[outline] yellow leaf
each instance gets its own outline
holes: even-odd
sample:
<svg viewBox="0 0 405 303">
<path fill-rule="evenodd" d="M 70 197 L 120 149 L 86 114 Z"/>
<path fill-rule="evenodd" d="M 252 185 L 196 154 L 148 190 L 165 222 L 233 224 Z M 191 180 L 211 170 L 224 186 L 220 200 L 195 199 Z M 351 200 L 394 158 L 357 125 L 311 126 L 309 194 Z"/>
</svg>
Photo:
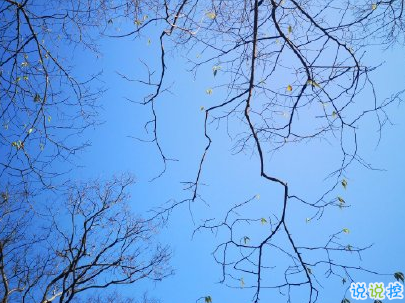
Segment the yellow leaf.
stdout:
<svg viewBox="0 0 405 303">
<path fill-rule="evenodd" d="M 347 234 L 351 233 L 349 232 L 351 231 L 347 228 L 344 228 L 342 231 Z"/>
<path fill-rule="evenodd" d="M 377 8 L 377 4 L 372 4 L 372 10 L 375 10 Z"/>
<path fill-rule="evenodd" d="M 320 85 L 316 82 L 312 80 L 308 80 L 307 83 L 315 87 L 321 88 L 320 87 Z"/>
<path fill-rule="evenodd" d="M 206 94 L 211 95 L 213 92 L 214 91 L 210 88 L 206 90 Z"/>
<path fill-rule="evenodd" d="M 292 86 L 290 85 L 288 85 L 286 89 L 287 91 L 291 92 L 292 90 Z"/>
<path fill-rule="evenodd" d="M 217 17 L 216 16 L 215 12 L 209 12 L 205 14 L 207 15 L 206 16 L 212 20 L 213 20 Z"/>
</svg>

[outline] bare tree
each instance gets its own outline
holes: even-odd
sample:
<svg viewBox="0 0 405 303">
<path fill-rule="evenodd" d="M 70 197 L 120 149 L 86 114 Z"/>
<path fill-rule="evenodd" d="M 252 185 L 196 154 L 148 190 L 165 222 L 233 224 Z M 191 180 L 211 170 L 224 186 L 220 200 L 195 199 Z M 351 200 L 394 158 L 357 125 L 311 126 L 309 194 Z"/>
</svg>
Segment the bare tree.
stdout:
<svg viewBox="0 0 405 303">
<path fill-rule="evenodd" d="M 84 80 L 77 77 L 71 56 L 77 48 L 98 54 L 97 40 L 101 31 L 112 22 L 111 16 L 130 15 L 135 3 L 127 2 L 113 3 L 109 1 L 17 1 L 7 0 L 0 3 L 0 117 L 2 130 L 0 134 L 0 190 L 1 194 L 0 223 L 0 260 L 1 288 L 0 295 L 2 302 L 69 302 L 81 296 L 86 290 L 106 288 L 112 285 L 130 284 L 144 278 L 159 280 L 171 273 L 167 265 L 170 254 L 167 247 L 162 247 L 151 241 L 159 226 L 158 220 L 147 220 L 134 216 L 126 203 L 129 196 L 123 191 L 133 182 L 131 178 L 116 179 L 105 184 L 95 183 L 69 187 L 64 201 L 56 199 L 49 208 L 40 201 L 55 195 L 43 189 L 55 189 L 56 177 L 68 171 L 69 165 L 60 170 L 60 162 L 72 161 L 71 156 L 90 144 L 88 140 L 80 142 L 76 139 L 88 128 L 97 124 L 98 99 L 104 90 L 98 86 L 98 71 L 94 70 Z M 63 195 L 64 191 L 60 190 L 57 195 Z"/>
<path fill-rule="evenodd" d="M 140 218 L 132 214 L 127 204 L 129 197 L 125 190 L 132 182 L 132 178 L 124 177 L 104 183 L 96 182 L 71 186 L 63 199 L 63 207 L 57 208 L 48 202 L 40 212 L 37 202 L 35 210 L 25 202 L 21 203 L 18 196 L 8 195 L 2 197 L 0 219 L 1 227 L 0 248 L 0 294 L 1 302 L 70 302 L 75 298 L 82 298 L 86 291 L 94 289 L 103 289 L 114 285 L 131 284 L 143 279 L 160 280 L 172 273 L 168 265 L 170 253 L 167 247 L 161 246 L 153 241 L 160 222 Z"/>
<path fill-rule="evenodd" d="M 401 91 L 388 99 L 379 100 L 371 76 L 378 66 L 367 63 L 365 52 L 372 43 L 388 46 L 403 40 L 404 1 L 375 1 L 336 0 L 326 1 L 286 0 L 241 0 L 231 1 L 167 0 L 119 1 L 113 5 L 108 1 L 41 1 L 39 6 L 28 0 L 21 2 L 6 0 L 1 5 L 1 117 L 5 130 L 0 135 L 1 145 L 7 147 L 1 151 L 1 180 L 29 187 L 35 179 L 46 185 L 44 177 L 54 158 L 65 159 L 81 147 L 69 145 L 69 136 L 80 132 L 93 123 L 94 102 L 98 95 L 91 90 L 88 81 L 75 81 L 58 52 L 58 40 L 96 50 L 91 29 L 102 29 L 104 35 L 119 37 L 131 36 L 139 37 L 152 26 L 159 28 L 160 57 L 151 59 L 160 66 L 156 72 L 147 64 L 147 78 L 138 80 L 152 89 L 140 103 L 151 108 L 151 118 L 145 126 L 160 154 L 164 167 L 159 176 L 166 171 L 170 159 L 161 143 L 156 102 L 169 89 L 165 78 L 170 71 L 166 53 L 171 50 L 187 54 L 191 72 L 195 77 L 202 67 L 208 66 L 219 80 L 216 86 L 207 90 L 207 94 L 219 91 L 224 97 L 208 108 L 203 108 L 206 145 L 196 166 L 196 177 L 186 184 L 192 196 L 160 210 L 155 218 L 167 214 L 177 206 L 202 198 L 201 184 L 204 178 L 204 167 L 211 148 L 213 125 L 228 127 L 235 153 L 253 153 L 258 173 L 267 183 L 278 185 L 283 198 L 275 205 L 270 205 L 266 216 L 254 218 L 245 216 L 233 217 L 236 211 L 250 206 L 255 199 L 241 199 L 222 220 L 205 221 L 198 230 L 228 230 L 228 237 L 215 250 L 216 261 L 222 266 L 222 281 L 232 287 L 245 287 L 254 290 L 253 302 L 258 302 L 263 290 L 283 291 L 289 299 L 293 287 L 303 287 L 308 291 L 306 302 L 317 301 L 322 267 L 328 267 L 326 277 L 336 276 L 345 281 L 352 281 L 351 270 L 372 271 L 347 264 L 344 256 L 354 253 L 358 256 L 366 247 L 347 246 L 339 241 L 339 236 L 348 230 L 339 230 L 328 238 L 323 246 L 312 245 L 311 239 L 295 239 L 289 220 L 293 202 L 311 208 L 314 215 L 308 220 L 321 219 L 325 209 L 347 207 L 346 201 L 335 193 L 339 186 L 347 187 L 346 171 L 354 162 L 371 169 L 373 167 L 361 157 L 358 137 L 364 117 L 373 116 L 379 132 L 389 120 L 386 108 L 401 99 Z M 7 259 L 17 263 L 10 272 L 2 265 L 5 300 L 10 296 L 39 298 L 44 302 L 57 296 L 61 302 L 71 300 L 75 294 L 90 288 L 110 285 L 93 279 L 110 270 L 124 283 L 135 281 L 142 270 L 125 280 L 126 271 L 134 268 L 118 258 L 106 268 L 97 262 L 104 257 L 104 253 L 95 261 L 98 267 L 86 262 L 105 250 L 92 251 L 86 240 L 92 232 L 87 228 L 101 208 L 93 208 L 95 199 L 81 201 L 77 194 L 78 206 L 69 203 L 68 215 L 61 222 L 51 210 L 48 216 L 35 206 L 34 210 L 53 222 L 44 231 L 58 230 L 49 236 L 43 233 L 27 238 L 20 228 L 4 225 L 1 237 L 24 240 L 2 242 L 2 259 L 21 249 L 25 260 L 21 266 L 16 257 Z M 330 184 L 314 199 L 289 187 L 287 180 L 273 174 L 269 155 L 281 153 L 289 146 L 316 141 L 337 143 L 341 155 L 340 164 L 329 175 Z M 269 254 L 288 259 L 285 272 L 280 275 L 285 281 L 279 283 L 266 279 L 273 266 L 264 262 Z M 238 226 L 260 221 L 271 226 L 257 243 L 251 243 L 247 234 L 239 234 Z M 15 222 L 24 228 L 32 219 L 28 202 L 16 208 L 7 206 L 5 214 L 19 214 Z M 49 259 L 31 255 L 30 247 L 45 241 L 53 253 Z M 118 35 L 107 26 L 129 20 L 136 28 Z M 4 201 L 17 197 L 27 200 L 29 190 L 17 190 L 4 191 Z M 48 239 L 58 235 L 64 239 L 60 247 L 51 246 Z M 32 267 L 33 261 L 41 265 L 39 273 Z M 332 253 L 341 256 L 342 262 L 330 257 Z M 107 232 L 106 239 L 111 240 L 116 234 Z M 252 278 L 241 281 L 241 272 Z M 8 242 L 17 245 L 6 252 Z M 281 244 L 276 241 L 277 236 L 285 240 Z"/>
<path fill-rule="evenodd" d="M 88 127 L 94 126 L 97 122 L 98 100 L 104 90 L 98 80 L 100 71 L 92 69 L 86 77 L 79 77 L 74 69 L 74 52 L 85 50 L 99 55 L 97 41 L 100 31 L 109 24 L 110 17 L 123 6 L 127 7 L 124 2 L 114 7 L 109 1 L 37 1 L 30 0 L 18 1 L 9 0 L 0 2 L 0 118 L 1 124 L 0 143 L 2 147 L 0 153 L 0 178 L 6 183 L 25 187 L 30 193 L 35 190 L 34 184 L 49 187 L 58 175 L 68 171 L 72 167 L 66 167 L 63 171 L 54 169 L 55 161 L 65 162 L 89 144 L 89 140 L 78 141 L 77 136 L 82 134 Z"/>
<path fill-rule="evenodd" d="M 212 145 L 212 132 L 221 126 L 225 127 L 233 144 L 233 153 L 251 153 L 259 175 L 270 184 L 278 185 L 283 197 L 276 205 L 268 205 L 267 216 L 252 218 L 244 215 L 243 210 L 252 205 L 254 198 L 240 201 L 231 208 L 223 220 L 207 220 L 196 230 L 227 231 L 227 236 L 214 252 L 215 259 L 222 268 L 222 282 L 232 287 L 253 289 L 253 302 L 258 302 L 264 290 L 282 292 L 290 303 L 292 289 L 299 287 L 307 290 L 307 297 L 301 301 L 313 302 L 317 300 L 322 278 L 337 277 L 344 283 L 353 281 L 352 271 L 363 271 L 378 274 L 370 270 L 350 265 L 347 256 L 359 255 L 365 248 L 342 244 L 339 236 L 350 231 L 342 228 L 325 240 L 325 245 L 315 246 L 311 239 L 297 239 L 290 230 L 292 209 L 298 205 L 312 209 L 313 215 L 306 220 L 321 219 L 326 209 L 348 207 L 345 199 L 337 194 L 339 187 L 347 188 L 347 169 L 355 163 L 368 169 L 374 169 L 362 156 L 359 136 L 363 121 L 369 116 L 374 117 L 378 133 L 390 121 L 386 109 L 393 103 L 400 103 L 402 92 L 394 92 L 391 98 L 379 100 L 371 76 L 379 64 L 370 65 L 365 52 L 374 44 L 389 46 L 403 40 L 404 1 L 353 1 L 349 0 L 315 1 L 286 0 L 196 1 L 139 1 L 138 29 L 119 36 L 141 35 L 151 23 L 144 20 L 154 20 L 159 29 L 160 66 L 157 71 L 147 65 L 147 78 L 136 80 L 150 87 L 151 93 L 138 103 L 151 107 L 151 120 L 144 125 L 160 153 L 165 172 L 169 160 L 160 141 L 156 103 L 170 85 L 165 82 L 170 69 L 167 53 L 173 51 L 187 57 L 191 72 L 196 78 L 200 69 L 209 67 L 219 83 L 206 91 L 210 95 L 216 92 L 225 98 L 214 99 L 214 104 L 201 110 L 205 112 L 204 133 L 206 144 L 196 168 L 196 177 L 185 185 L 192 195 L 158 210 L 158 214 L 168 215 L 176 206 L 202 199 L 201 185 L 204 181 L 204 166 Z M 330 183 L 318 193 L 318 198 L 307 198 L 308 193 L 296 192 L 288 184 L 288 180 L 273 174 L 269 155 L 281 154 L 287 147 L 303 145 L 315 141 L 336 143 L 341 155 L 340 161 L 333 171 L 325 172 Z M 253 244 L 247 235 L 240 233 L 254 222 L 270 223 L 271 229 Z M 268 261 L 272 255 L 287 261 L 284 273 L 279 273 L 281 283 L 269 279 L 269 272 L 276 272 Z M 241 274 L 250 277 L 241 281 Z M 283 237 L 281 244 L 276 240 Z"/>
</svg>

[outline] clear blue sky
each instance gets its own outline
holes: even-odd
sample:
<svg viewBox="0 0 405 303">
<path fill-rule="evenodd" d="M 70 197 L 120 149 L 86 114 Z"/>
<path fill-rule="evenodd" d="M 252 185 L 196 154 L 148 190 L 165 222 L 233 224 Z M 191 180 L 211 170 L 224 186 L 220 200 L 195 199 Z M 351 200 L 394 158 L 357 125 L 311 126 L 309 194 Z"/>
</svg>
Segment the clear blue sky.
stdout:
<svg viewBox="0 0 405 303">
<path fill-rule="evenodd" d="M 185 60 L 175 54 L 168 56 L 168 83 L 174 82 L 172 88 L 173 94 L 166 94 L 158 99 L 156 105 L 159 137 L 165 154 L 180 161 L 169 163 L 167 172 L 159 179 L 149 182 L 163 167 L 155 145 L 133 140 L 130 136 L 147 138 L 142 125 L 150 119 L 150 108 L 132 104 L 124 99 L 141 100 L 147 91 L 137 83 L 123 81 L 116 71 L 135 79 L 145 76 L 145 70 L 138 59 L 143 58 L 151 62 L 157 61 L 157 36 L 153 32 L 140 39 L 103 39 L 101 47 L 103 57 L 99 59 L 84 57 L 79 49 L 72 57 L 79 66 L 76 73 L 85 75 L 88 70 L 103 69 L 103 80 L 108 90 L 101 101 L 103 107 L 101 118 L 105 123 L 83 135 L 91 138 L 92 146 L 75 160 L 85 167 L 74 172 L 70 178 L 105 178 L 121 172 L 132 172 L 138 181 L 131 189 L 134 209 L 142 213 L 169 200 L 190 197 L 191 193 L 182 191 L 181 181 L 190 181 L 195 178 L 199 160 L 206 142 L 203 131 L 204 113 L 199 110 L 201 106 L 207 107 L 220 101 L 222 96 L 214 90 L 213 95 L 206 95 L 205 90 L 216 85 L 216 81 L 226 80 L 221 73 L 214 79 L 210 67 L 203 68 L 196 79 L 186 72 Z M 161 241 L 171 245 L 174 252 L 172 264 L 176 271 L 175 275 L 156 285 L 142 283 L 142 287 L 149 288 L 151 294 L 166 303 L 179 302 L 194 302 L 201 296 L 211 295 L 214 302 L 230 302 L 241 303 L 249 301 L 254 294 L 249 289 L 231 289 L 216 283 L 220 278 L 220 267 L 215 264 L 211 253 L 221 239 L 208 232 L 200 233 L 191 238 L 193 230 L 206 218 L 222 218 L 229 207 L 260 193 L 256 208 L 246 210 L 246 214 L 266 217 L 281 204 L 282 188 L 265 183 L 259 176 L 258 156 L 251 153 L 232 155 L 232 144 L 226 134 L 226 129 L 223 124 L 217 131 L 212 125 L 213 145 L 204 168 L 202 194 L 208 205 L 198 201 L 189 208 L 186 204 L 173 212 L 167 228 L 160 235 Z M 386 171 L 371 171 L 357 165 L 351 166 L 346 176 L 348 183 L 347 189 L 340 188 L 335 192 L 344 197 L 351 207 L 343 210 L 333 209 L 326 212 L 321 221 L 305 222 L 313 214 L 300 208 L 290 214 L 292 232 L 299 242 L 326 241 L 324 237 L 343 228 L 350 228 L 350 234 L 342 236 L 348 244 L 363 246 L 374 243 L 373 247 L 362 255 L 362 266 L 385 273 L 405 270 L 404 218 L 405 174 L 405 108 L 396 104 L 387 109 L 393 123 L 385 128 L 379 146 L 374 118 L 365 120 L 359 138 L 361 154 L 366 161 Z M 316 198 L 329 183 L 323 179 L 339 162 L 338 145 L 314 142 L 303 146 L 287 148 L 284 152 L 273 157 L 267 155 L 269 170 L 289 183 L 291 192 Z M 372 75 L 379 98 L 387 98 L 405 85 L 405 59 L 401 48 L 380 52 L 377 47 L 368 54 L 369 63 L 387 62 Z M 320 295 L 320 302 L 340 302 L 345 292 L 339 280 L 330 280 Z M 359 282 L 394 282 L 393 277 L 377 277 L 370 275 L 358 275 Z M 141 288 L 137 284 L 124 288 L 128 294 L 139 294 Z M 277 296 L 267 294 L 262 297 L 263 302 L 276 302 Z M 260 233 L 249 235 L 253 242 L 260 238 Z"/>
</svg>

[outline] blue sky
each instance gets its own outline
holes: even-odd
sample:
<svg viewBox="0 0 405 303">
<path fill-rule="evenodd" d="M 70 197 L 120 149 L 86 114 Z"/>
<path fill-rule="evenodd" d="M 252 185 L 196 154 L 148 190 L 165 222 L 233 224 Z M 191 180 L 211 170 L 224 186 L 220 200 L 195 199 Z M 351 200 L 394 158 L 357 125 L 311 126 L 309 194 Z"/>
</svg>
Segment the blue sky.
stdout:
<svg viewBox="0 0 405 303">
<path fill-rule="evenodd" d="M 160 178 L 154 179 L 164 168 L 157 145 L 135 139 L 152 140 L 153 136 L 145 131 L 145 126 L 151 118 L 151 108 L 128 101 L 141 101 L 151 90 L 138 82 L 124 80 L 120 74 L 132 79 L 146 79 L 147 71 L 142 61 L 159 74 L 159 29 L 151 27 L 138 38 L 130 37 L 119 39 L 104 37 L 99 40 L 100 57 L 79 47 L 71 49 L 69 45 L 61 45 L 60 54 L 73 67 L 73 74 L 79 79 L 86 79 L 92 74 L 103 71 L 95 85 L 107 90 L 99 101 L 100 109 L 100 124 L 69 140 L 74 144 L 89 140 L 93 145 L 70 159 L 77 167 L 66 176 L 69 180 L 108 179 L 113 175 L 132 173 L 137 183 L 131 187 L 131 205 L 134 211 L 147 217 L 153 214 L 151 210 L 192 197 L 192 192 L 184 190 L 184 182 L 195 180 L 200 160 L 207 142 L 204 136 L 204 109 L 224 101 L 226 96 L 220 85 L 229 83 L 229 76 L 225 73 L 226 63 L 216 62 L 201 66 L 196 76 L 187 71 L 190 67 L 183 48 L 171 50 L 169 41 L 166 56 L 167 74 L 163 85 L 171 88 L 156 99 L 157 129 L 159 143 L 167 157 L 178 160 L 169 162 L 166 171 Z M 176 207 L 171 213 L 167 224 L 157 236 L 157 240 L 171 246 L 173 251 L 172 265 L 176 274 L 155 285 L 146 280 L 119 289 L 128 296 L 139 297 L 144 290 L 164 302 L 192 302 L 209 295 L 213 302 L 250 302 L 255 291 L 250 287 L 255 281 L 251 274 L 232 271 L 234 278 L 225 282 L 232 287 L 217 283 L 221 278 L 221 266 L 215 263 L 213 252 L 229 235 L 226 229 L 200 230 L 199 226 L 208 220 L 207 225 L 222 221 L 230 207 L 250 200 L 228 219 L 248 218 L 256 221 L 237 221 L 234 232 L 235 241 L 259 244 L 270 232 L 271 224 L 282 211 L 283 188 L 260 177 L 260 165 L 258 155 L 252 146 L 236 154 L 234 147 L 239 134 L 246 131 L 246 124 L 233 116 L 228 123 L 209 124 L 208 128 L 212 141 L 203 169 L 199 191 L 200 199 Z M 392 124 L 387 122 L 380 139 L 376 117 L 372 115 L 365 117 L 357 131 L 359 152 L 366 163 L 370 163 L 376 170 L 367 169 L 355 162 L 337 181 L 346 180 L 347 188 L 339 185 L 328 195 L 328 199 L 343 197 L 349 208 L 328 208 L 319 219 L 314 212 L 291 198 L 288 203 L 287 221 L 290 232 L 298 246 L 323 245 L 332 234 L 338 233 L 337 238 L 345 245 L 363 247 L 374 244 L 361 254 L 361 262 L 355 253 L 331 254 L 332 260 L 370 269 L 387 275 L 377 276 L 361 273 L 353 273 L 354 280 L 360 282 L 394 282 L 392 273 L 405 270 L 405 242 L 403 238 L 405 210 L 403 199 L 405 195 L 405 161 L 403 155 L 405 140 L 404 106 L 394 102 L 386 111 Z M 312 202 L 335 183 L 335 179 L 326 177 L 341 164 L 340 143 L 331 136 L 327 140 L 314 140 L 297 144 L 289 141 L 278 153 L 264 152 L 266 173 L 288 182 L 290 193 Z M 368 48 L 363 60 L 370 65 L 384 64 L 370 75 L 379 100 L 385 100 L 404 88 L 405 79 L 403 50 L 400 46 L 383 51 L 376 45 Z M 324 279 L 328 267 L 313 268 L 322 286 L 318 286 L 320 302 L 341 302 L 348 284 L 342 285 L 341 278 Z M 263 274 L 263 283 L 281 283 L 287 260 L 277 247 L 265 246 L 265 265 L 275 269 Z M 315 101 L 306 112 L 300 109 L 295 121 L 303 128 L 312 128 L 323 105 Z M 300 77 L 292 72 L 295 62 L 290 67 L 277 72 L 278 80 L 273 84 L 284 92 L 286 85 Z M 261 301 L 282 302 L 287 299 L 276 291 L 262 289 Z M 370 88 L 355 100 L 354 108 L 361 108 L 373 101 Z M 271 243 L 291 252 L 285 231 L 281 231 Z M 307 295 L 307 288 L 303 286 L 292 291 L 293 302 L 301 302 Z M 305 260 L 311 263 L 323 256 L 319 251 L 305 251 Z M 195 61 L 208 54 L 201 54 L 195 49 L 186 54 Z M 64 171 L 72 167 L 66 163 L 56 163 L 55 167 Z M 215 77 L 212 70 L 215 64 L 224 64 Z M 228 257 L 238 258 L 238 250 L 231 250 Z M 275 118 L 281 120 L 289 117 L 281 113 Z M 60 117 L 53 112 L 53 121 L 48 121 L 49 125 Z M 127 26 L 114 21 L 111 27 Z"/>
<path fill-rule="evenodd" d="M 148 90 L 136 83 L 123 81 L 116 71 L 134 79 L 145 76 L 145 70 L 138 59 L 142 58 L 153 63 L 156 59 L 157 38 L 150 32 L 151 45 L 147 34 L 140 39 L 103 39 L 101 47 L 103 58 L 91 59 L 74 54 L 73 58 L 80 67 L 77 72 L 85 74 L 91 61 L 91 69 L 102 69 L 105 86 L 108 90 L 101 101 L 103 109 L 100 118 L 105 123 L 83 135 L 91 138 L 92 146 L 77 158 L 77 162 L 85 167 L 74 172 L 72 177 L 83 178 L 107 177 L 122 172 L 130 172 L 136 176 L 137 182 L 132 188 L 133 206 L 136 211 L 143 212 L 161 205 L 171 199 L 180 200 L 191 196 L 191 192 L 183 191 L 181 182 L 194 180 L 205 143 L 203 132 L 204 113 L 199 110 L 201 106 L 207 107 L 219 101 L 222 95 L 214 89 L 213 95 L 207 95 L 204 90 L 215 86 L 217 79 L 213 77 L 210 67 L 203 69 L 195 80 L 185 69 L 184 59 L 174 54 L 168 57 L 168 83 L 173 83 L 172 94 L 165 94 L 156 101 L 159 139 L 166 155 L 180 160 L 169 163 L 167 172 L 159 179 L 149 182 L 163 167 L 156 146 L 138 141 L 130 137 L 147 138 L 142 125 L 150 118 L 150 108 L 127 102 L 124 97 L 139 101 Z M 260 193 L 260 199 L 245 213 L 254 216 L 270 216 L 270 210 L 276 213 L 282 197 L 281 188 L 267 183 L 259 177 L 259 165 L 257 155 L 251 153 L 232 155 L 232 144 L 226 134 L 224 124 L 217 130 L 212 126 L 213 145 L 204 168 L 202 194 L 207 204 L 201 201 L 179 207 L 172 214 L 168 225 L 158 238 L 172 246 L 174 253 L 172 264 L 176 271 L 175 275 L 156 285 L 141 284 L 163 302 L 193 302 L 202 296 L 211 295 L 214 302 L 245 302 L 251 299 L 253 292 L 248 289 L 230 289 L 217 283 L 220 278 L 220 267 L 214 263 L 211 253 L 220 240 L 221 234 L 217 238 L 209 232 L 198 233 L 192 238 L 192 232 L 204 219 L 213 218 L 221 219 L 228 208 Z M 350 235 L 342 234 L 341 238 L 349 244 L 364 246 L 374 243 L 373 247 L 362 254 L 363 260 L 361 265 L 386 274 L 405 270 L 405 260 L 403 256 L 405 245 L 403 238 L 405 210 L 403 199 L 405 195 L 405 161 L 402 153 L 405 148 L 405 136 L 404 107 L 395 104 L 387 110 L 393 124 L 385 128 L 378 146 L 378 135 L 374 119 L 365 119 L 359 134 L 361 153 L 365 160 L 384 171 L 372 171 L 355 164 L 347 172 L 348 189 L 338 188 L 337 194 L 342 195 L 351 206 L 342 210 L 334 208 L 326 212 L 320 221 L 305 222 L 313 214 L 300 207 L 290 214 L 290 225 L 298 242 L 322 241 L 329 235 L 344 228 L 350 228 Z M 268 158 L 270 171 L 288 181 L 291 191 L 317 198 L 329 181 L 323 179 L 339 162 L 338 145 L 315 142 L 306 145 L 288 147 L 280 154 Z M 386 62 L 372 75 L 379 98 L 386 98 L 403 87 L 405 80 L 403 51 L 399 48 L 390 49 L 383 52 L 376 47 L 367 55 L 371 63 Z M 339 280 L 330 280 L 320 295 L 324 302 L 340 302 L 344 294 L 344 289 Z M 393 282 L 393 276 L 378 277 L 360 274 L 358 282 Z M 140 287 L 136 285 L 124 288 L 128 294 L 139 293 Z M 273 293 L 265 293 L 263 297 L 275 302 L 277 295 Z M 252 241 L 261 234 L 250 234 Z"/>
</svg>

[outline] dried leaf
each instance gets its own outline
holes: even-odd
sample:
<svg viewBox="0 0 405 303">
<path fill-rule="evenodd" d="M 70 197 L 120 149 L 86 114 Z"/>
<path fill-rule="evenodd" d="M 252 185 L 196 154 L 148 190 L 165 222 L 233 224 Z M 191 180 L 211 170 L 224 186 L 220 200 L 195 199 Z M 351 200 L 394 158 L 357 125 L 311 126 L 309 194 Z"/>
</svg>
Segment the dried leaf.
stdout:
<svg viewBox="0 0 405 303">
<path fill-rule="evenodd" d="M 345 190 L 347 186 L 347 180 L 345 179 L 343 179 L 341 183 L 344 188 Z"/>
</svg>

